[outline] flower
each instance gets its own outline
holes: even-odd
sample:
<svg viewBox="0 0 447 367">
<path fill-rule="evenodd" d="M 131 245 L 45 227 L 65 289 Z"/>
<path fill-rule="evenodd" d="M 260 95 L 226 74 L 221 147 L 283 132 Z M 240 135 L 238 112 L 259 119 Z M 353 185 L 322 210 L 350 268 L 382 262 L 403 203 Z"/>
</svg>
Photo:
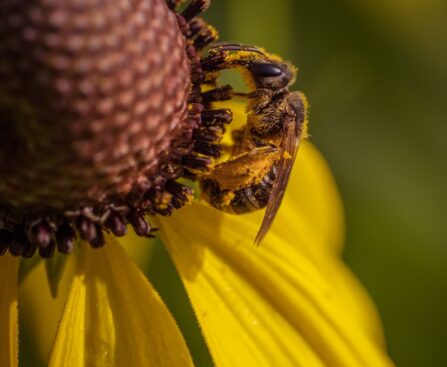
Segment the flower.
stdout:
<svg viewBox="0 0 447 367">
<path fill-rule="evenodd" d="M 18 278 L 42 269 L 44 261 L 51 292 L 64 304 L 49 356 L 49 366 L 193 366 L 193 361 L 181 331 L 161 298 L 127 253 L 115 238 L 125 234 L 129 222 L 138 235 L 151 237 L 151 230 L 142 213 L 168 214 L 190 201 L 190 189 L 178 182 L 180 176 L 195 178 L 194 173 L 206 168 L 219 150 L 218 139 L 199 145 L 198 131 L 209 139 L 215 131 L 207 128 L 207 124 L 221 128 L 235 113 L 235 122 L 244 123 L 246 116 L 239 106 L 227 104 L 227 109 L 206 109 L 215 99 L 228 99 L 227 90 L 219 88 L 217 93 L 201 93 L 200 59 L 196 52 L 217 38 L 215 31 L 195 16 L 210 3 L 203 0 L 192 1 L 177 18 L 173 16 L 178 1 L 168 1 L 171 12 L 158 0 L 154 0 L 152 9 L 146 2 L 139 2 L 137 15 L 123 3 L 109 14 L 96 16 L 85 8 L 48 1 L 41 3 L 50 9 L 48 17 L 39 6 L 29 8 L 6 1 L 6 28 L 0 28 L 0 37 L 5 37 L 7 46 L 0 49 L 0 56 L 23 51 L 23 44 L 30 45 L 31 62 L 16 67 L 9 59 L 0 71 L 9 77 L 5 90 L 0 91 L 1 128 L 7 131 L 4 151 L 11 161 L 1 161 L 5 183 L 0 188 L 0 359 L 5 366 L 18 366 Z M 245 216 L 229 216 L 197 201 L 166 218 L 156 217 L 161 237 L 183 282 L 215 364 L 219 366 L 272 365 L 391 366 L 383 348 L 379 323 L 369 299 L 338 258 L 343 237 L 341 207 L 333 181 L 322 159 L 310 144 L 305 143 L 287 195 L 273 227 L 260 248 L 253 248 L 252 242 L 261 220 L 261 212 Z M 154 34 L 165 40 L 160 48 L 177 41 L 170 63 L 154 61 L 153 72 L 171 71 L 149 95 L 160 102 L 147 110 L 127 94 L 110 87 L 122 74 L 111 73 L 114 58 L 96 59 L 94 36 L 86 40 L 44 33 L 68 24 L 76 30 L 106 25 L 110 14 L 124 15 L 120 11 L 129 12 L 138 32 L 145 18 L 156 19 L 148 25 L 159 29 Z M 35 316 L 32 321 L 39 340 L 52 333 L 48 318 L 59 319 L 59 314 L 43 304 L 45 296 L 40 287 L 34 287 L 23 295 Z M 122 130 L 126 117 L 117 105 L 127 102 L 130 111 L 139 115 L 148 125 L 147 137 L 124 143 L 144 122 L 134 119 Z M 92 59 L 107 76 L 92 87 L 102 87 L 102 97 L 94 104 L 84 96 L 89 95 Z M 34 72 L 50 92 L 40 95 L 24 76 Z M 51 111 L 63 112 L 58 117 L 69 126 L 70 135 L 62 135 Z M 187 114 L 185 92 L 189 83 L 181 72 L 188 65 L 191 71 L 191 89 Z M 131 43 L 122 52 L 126 56 L 139 49 L 118 26 L 118 34 Z M 175 25 L 165 32 L 151 11 Z M 107 46 L 118 47 L 116 29 L 110 29 Z M 169 132 L 157 130 L 157 117 L 170 122 Z M 158 75 L 143 75 L 151 90 Z M 29 184 L 26 194 L 17 190 L 16 182 Z M 139 86 L 125 85 L 124 92 L 142 91 Z M 67 157 L 74 157 L 78 160 L 66 170 Z M 64 97 L 62 104 L 51 98 L 53 92 Z M 65 298 L 60 281 L 69 280 Z M 140 70 L 146 63 L 137 63 L 127 70 Z M 141 36 L 145 43 L 152 33 L 143 31 Z M 66 70 L 81 73 L 81 82 Z M 59 132 L 42 134 L 50 126 Z M 186 43 L 187 58 L 179 51 Z M 69 55 L 56 53 L 67 46 Z M 19 156 L 12 155 L 14 146 L 19 147 Z M 25 17 L 33 26 L 23 28 Z M 74 247 L 76 234 L 83 240 Z M 27 162 L 34 152 L 39 159 Z M 179 66 L 179 78 L 171 72 Z M 64 110 L 66 105 L 78 120 Z M 194 137 L 195 144 L 184 147 Z M 141 144 L 140 150 L 128 152 Z"/>
<path fill-rule="evenodd" d="M 320 154 L 307 142 L 300 152 L 289 190 L 274 226 L 263 244 L 257 249 L 251 245 L 259 223 L 260 213 L 240 217 L 223 214 L 198 202 L 175 213 L 173 217 L 160 220 L 162 237 L 184 283 L 205 338 L 217 366 L 258 365 L 392 366 L 384 351 L 379 322 L 368 297 L 339 258 L 340 248 L 343 238 L 341 206 L 330 174 Z M 96 251 L 84 246 L 58 329 L 49 366 L 130 365 L 184 366 L 192 365 L 187 348 L 172 317 L 149 283 L 113 238 L 107 237 L 108 245 Z M 2 282 L 2 314 L 1 356 L 9 355 L 14 360 L 16 351 L 16 294 L 17 258 L 3 256 L 0 269 Z M 42 301 L 42 292 L 36 292 L 29 307 L 40 310 L 35 304 Z M 48 325 L 41 325 L 43 332 Z"/>
</svg>

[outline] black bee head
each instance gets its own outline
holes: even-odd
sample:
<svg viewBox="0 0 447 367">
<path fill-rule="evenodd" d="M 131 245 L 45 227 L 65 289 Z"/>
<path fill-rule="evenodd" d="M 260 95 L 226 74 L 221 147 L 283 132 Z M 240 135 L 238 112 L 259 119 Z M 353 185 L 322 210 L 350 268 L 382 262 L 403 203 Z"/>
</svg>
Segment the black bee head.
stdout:
<svg viewBox="0 0 447 367">
<path fill-rule="evenodd" d="M 268 59 L 257 59 L 248 66 L 248 69 L 251 73 L 254 79 L 257 88 L 263 88 L 275 90 L 279 90 L 284 88 L 291 84 L 295 77 L 295 70 L 291 65 L 286 63 Z"/>
</svg>

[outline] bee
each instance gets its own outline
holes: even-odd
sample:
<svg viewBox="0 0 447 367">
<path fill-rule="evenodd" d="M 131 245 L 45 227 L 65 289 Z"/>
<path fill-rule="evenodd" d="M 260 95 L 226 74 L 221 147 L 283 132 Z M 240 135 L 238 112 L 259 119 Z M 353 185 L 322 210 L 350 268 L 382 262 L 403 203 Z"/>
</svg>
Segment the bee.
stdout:
<svg viewBox="0 0 447 367">
<path fill-rule="evenodd" d="M 200 183 L 203 197 L 214 207 L 222 211 L 237 214 L 247 213 L 266 208 L 262 223 L 255 240 L 255 244 L 259 245 L 269 230 L 278 211 L 282 201 L 301 139 L 305 133 L 307 118 L 307 100 L 301 92 L 291 92 L 288 88 L 295 80 L 297 70 L 293 65 L 257 47 L 239 44 L 221 43 L 211 49 L 208 56 L 203 60 L 202 67 L 212 81 L 216 81 L 220 70 L 238 68 L 242 73 L 250 89 L 249 93 L 233 93 L 247 98 L 247 121 L 243 128 L 233 132 L 234 143 L 230 149 L 229 158 L 215 165 L 212 170 L 201 178 Z"/>
</svg>

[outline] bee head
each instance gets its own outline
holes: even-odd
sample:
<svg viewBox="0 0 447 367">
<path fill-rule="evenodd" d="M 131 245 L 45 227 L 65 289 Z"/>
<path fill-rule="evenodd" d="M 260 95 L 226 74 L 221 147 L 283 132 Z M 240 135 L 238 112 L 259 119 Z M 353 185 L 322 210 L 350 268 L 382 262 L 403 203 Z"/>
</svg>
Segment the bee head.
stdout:
<svg viewBox="0 0 447 367">
<path fill-rule="evenodd" d="M 285 88 L 294 81 L 296 73 L 295 68 L 291 65 L 287 63 L 274 60 L 260 58 L 253 61 L 248 67 L 248 69 L 252 75 L 257 88 L 263 88 L 275 90 L 279 90 Z"/>
</svg>

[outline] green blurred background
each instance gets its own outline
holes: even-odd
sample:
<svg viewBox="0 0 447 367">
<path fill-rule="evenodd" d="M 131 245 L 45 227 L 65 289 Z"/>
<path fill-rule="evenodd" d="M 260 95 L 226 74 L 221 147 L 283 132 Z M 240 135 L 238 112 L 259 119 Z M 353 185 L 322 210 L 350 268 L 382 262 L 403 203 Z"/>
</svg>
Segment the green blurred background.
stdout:
<svg viewBox="0 0 447 367">
<path fill-rule="evenodd" d="M 347 219 L 346 261 L 370 292 L 376 303 L 383 320 L 389 353 L 398 367 L 447 366 L 446 346 L 447 340 L 447 244 L 444 235 L 447 217 L 447 129 L 445 117 L 447 90 L 447 0 L 224 0 L 215 0 L 205 18 L 219 29 L 222 40 L 260 45 L 301 67 L 296 88 L 305 91 L 311 103 L 311 128 L 312 140 L 324 154 L 333 170 L 344 200 Z M 140 258 L 140 264 L 174 314 L 186 337 L 197 366 L 206 367 L 212 364 L 180 282 L 162 245 L 157 243 L 150 258 Z M 44 366 L 27 331 L 22 328 L 21 357 L 23 365 Z"/>
<path fill-rule="evenodd" d="M 383 320 L 389 353 L 398 366 L 445 366 L 447 362 L 447 243 L 445 234 L 447 225 L 447 125 L 446 117 L 447 77 L 447 0 L 256 0 L 215 0 L 208 14 L 209 21 L 218 26 L 222 40 L 260 45 L 291 60 L 301 68 L 296 88 L 305 91 L 311 103 L 311 139 L 325 155 L 338 182 L 345 205 L 347 220 L 347 234 L 346 261 L 366 286 L 376 303 Z"/>
</svg>

